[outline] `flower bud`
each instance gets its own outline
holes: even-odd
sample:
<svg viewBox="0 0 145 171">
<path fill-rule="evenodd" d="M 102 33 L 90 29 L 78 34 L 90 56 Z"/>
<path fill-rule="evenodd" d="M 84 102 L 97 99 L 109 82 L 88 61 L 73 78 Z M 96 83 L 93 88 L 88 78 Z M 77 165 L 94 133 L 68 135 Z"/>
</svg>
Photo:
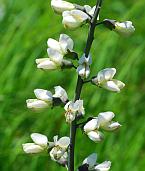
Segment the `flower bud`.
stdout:
<svg viewBox="0 0 145 171">
<path fill-rule="evenodd" d="M 55 95 L 54 93 L 53 97 L 60 98 L 63 103 L 65 103 L 68 99 L 68 97 L 66 92 L 61 86 L 57 86 L 53 88 L 55 88 Z"/>
<path fill-rule="evenodd" d="M 95 142 L 99 142 L 103 140 L 104 139 L 104 135 L 99 131 L 91 131 L 87 133 L 88 136 L 91 140 Z"/>
<path fill-rule="evenodd" d="M 22 144 L 23 149 L 25 153 L 31 153 L 29 154 L 39 153 L 45 150 L 41 147 L 42 146 L 37 145 L 34 143 L 25 143 L 27 144 Z"/>
<path fill-rule="evenodd" d="M 49 91 L 42 89 L 35 89 L 34 92 L 35 95 L 38 99 L 52 103 L 53 98 L 52 97 L 52 93 Z"/>
<path fill-rule="evenodd" d="M 33 109 L 40 109 L 47 108 L 49 106 L 48 103 L 42 100 L 34 99 L 28 99 L 27 101 L 26 99 L 27 106 L 28 108 Z"/>
<path fill-rule="evenodd" d="M 54 62 L 49 59 L 51 58 L 39 58 L 41 59 L 36 59 L 37 68 L 41 69 L 50 70 L 55 70 L 59 68 L 56 64 L 55 62 L 54 64 Z"/>
<path fill-rule="evenodd" d="M 71 3 L 61 0 L 51 0 L 51 6 L 54 10 L 56 13 L 60 14 L 65 11 L 70 10 L 71 10 L 75 9 L 75 5 Z"/>
<path fill-rule="evenodd" d="M 72 10 L 70 11 L 64 11 L 63 14 L 63 20 L 62 22 L 66 28 L 70 29 L 74 29 L 79 27 L 85 23 L 89 18 L 90 20 L 90 17 L 85 13 L 79 10 Z"/>
</svg>

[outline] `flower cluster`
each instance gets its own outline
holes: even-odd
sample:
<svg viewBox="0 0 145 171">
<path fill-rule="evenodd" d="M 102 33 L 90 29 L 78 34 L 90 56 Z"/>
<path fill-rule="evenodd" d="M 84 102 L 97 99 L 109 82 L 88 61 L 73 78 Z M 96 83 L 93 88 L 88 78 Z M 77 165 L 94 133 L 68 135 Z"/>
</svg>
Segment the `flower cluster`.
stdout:
<svg viewBox="0 0 145 171">
<path fill-rule="evenodd" d="M 51 107 L 59 106 L 63 106 L 66 122 L 70 124 L 71 128 L 70 138 L 66 136 L 58 139 L 58 136 L 54 136 L 52 142 L 48 140 L 47 136 L 37 133 L 30 134 L 33 141 L 33 143 L 29 143 L 23 144 L 23 148 L 24 152 L 29 153 L 33 153 L 48 152 L 52 160 L 66 167 L 69 167 L 68 162 L 70 165 L 71 156 L 71 150 L 74 150 L 73 146 L 74 138 L 77 129 L 82 128 L 84 132 L 92 141 L 96 142 L 100 142 L 104 139 L 104 135 L 101 131 L 113 131 L 119 128 L 121 124 L 112 120 L 116 115 L 111 111 L 99 113 L 97 117 L 93 117 L 89 118 L 81 123 L 78 123 L 78 120 L 83 119 L 85 114 L 84 105 L 84 101 L 80 99 L 80 96 L 82 88 L 85 83 L 90 83 L 102 88 L 115 92 L 120 92 L 122 88 L 126 85 L 118 79 L 114 79 L 116 72 L 116 68 L 107 68 L 102 70 L 98 72 L 96 76 L 90 78 L 92 59 L 90 53 L 90 49 L 94 38 L 94 34 L 95 28 L 102 24 L 107 28 L 114 31 L 119 34 L 127 36 L 132 34 L 135 30 L 134 26 L 133 26 L 131 21 L 119 22 L 115 20 L 105 19 L 100 22 L 99 19 L 99 11 L 101 7 L 98 0 L 97 6 L 91 7 L 87 5 L 82 6 L 61 0 L 51 0 L 51 6 L 56 13 L 63 16 L 62 22 L 65 28 L 71 29 L 75 29 L 83 25 L 88 24 L 90 27 L 90 31 L 88 37 L 85 53 L 79 58 L 77 53 L 73 50 L 74 48 L 74 42 L 69 36 L 65 34 L 61 34 L 58 41 L 54 39 L 49 38 L 47 42 L 48 48 L 47 47 L 48 58 L 42 58 L 36 59 L 37 68 L 45 70 L 52 70 L 70 68 L 76 69 L 77 74 L 78 78 L 75 95 L 75 100 L 69 100 L 67 93 L 61 86 L 54 86 L 54 94 L 50 91 L 42 89 L 35 89 L 34 93 L 36 97 L 35 99 L 30 99 L 26 100 L 27 106 L 28 108 L 36 110 Z M 97 154 L 93 153 L 84 160 L 82 164 L 78 169 L 78 171 L 108 171 L 111 166 L 111 161 L 106 161 L 100 164 L 96 162 L 97 158 Z M 74 169 L 69 168 L 69 171 L 72 170 Z"/>
<path fill-rule="evenodd" d="M 68 97 L 66 91 L 60 86 L 56 86 L 55 88 L 54 86 L 55 92 L 54 96 L 52 93 L 53 92 L 47 91 L 49 90 L 40 89 L 36 89 L 35 88 L 34 93 L 37 99 L 30 99 L 26 100 L 27 106 L 28 108 L 37 110 L 39 109 L 43 109 L 49 107 L 51 107 L 55 102 L 55 98 L 56 98 L 60 99 L 62 103 L 66 103 L 68 99 Z"/>
<path fill-rule="evenodd" d="M 97 142 L 99 142 L 103 140 L 104 138 L 103 134 L 98 130 L 102 129 L 106 131 L 113 131 L 119 128 L 121 125 L 117 122 L 112 121 L 112 120 L 115 116 L 116 115 L 112 112 L 102 112 L 104 113 L 99 113 L 98 117 L 95 117 L 89 121 L 84 125 L 84 131 L 92 141 Z"/>
<path fill-rule="evenodd" d="M 67 161 L 67 157 L 68 155 L 67 150 L 70 143 L 70 138 L 68 137 L 63 137 L 58 140 L 58 136 L 54 136 L 54 140 L 53 142 L 49 142 L 47 137 L 44 135 L 37 133 L 32 133 L 31 136 L 32 141 L 33 139 L 33 143 L 27 143 L 22 145 L 25 152 L 29 154 L 34 154 L 44 152 L 46 152 L 51 149 L 50 154 L 51 159 L 59 163 L 59 164 L 66 165 Z"/>
</svg>

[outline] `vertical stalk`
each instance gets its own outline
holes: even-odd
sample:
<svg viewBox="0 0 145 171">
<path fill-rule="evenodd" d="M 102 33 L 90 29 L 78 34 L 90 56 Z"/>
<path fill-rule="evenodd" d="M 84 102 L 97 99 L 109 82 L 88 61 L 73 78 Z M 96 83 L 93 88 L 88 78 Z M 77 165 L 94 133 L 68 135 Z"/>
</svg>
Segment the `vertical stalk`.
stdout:
<svg viewBox="0 0 145 171">
<path fill-rule="evenodd" d="M 88 57 L 94 38 L 94 34 L 97 20 L 100 10 L 102 4 L 102 0 L 98 0 L 96 6 L 96 7 L 93 18 L 92 18 L 90 27 L 87 40 L 86 46 L 84 52 L 85 56 Z M 68 171 L 74 171 L 74 161 L 75 145 L 76 132 L 77 128 L 76 126 L 77 122 L 76 119 L 71 123 L 70 128 L 70 146 L 68 156 Z M 75 97 L 74 101 L 79 100 L 80 98 L 81 93 L 83 85 L 83 81 L 80 76 L 78 76 L 76 88 L 75 93 Z"/>
</svg>

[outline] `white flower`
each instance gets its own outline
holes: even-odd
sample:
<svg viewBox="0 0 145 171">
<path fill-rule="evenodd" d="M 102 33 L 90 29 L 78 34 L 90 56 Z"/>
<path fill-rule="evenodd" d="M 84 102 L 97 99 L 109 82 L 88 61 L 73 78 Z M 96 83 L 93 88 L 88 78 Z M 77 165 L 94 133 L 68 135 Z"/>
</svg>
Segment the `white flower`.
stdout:
<svg viewBox="0 0 145 171">
<path fill-rule="evenodd" d="M 69 36 L 65 34 L 61 34 L 59 40 L 59 41 L 54 40 L 56 39 L 49 38 L 47 42 L 48 47 L 47 51 L 49 58 L 44 58 L 36 59 L 37 67 L 37 68 L 49 70 L 53 70 L 61 68 L 64 65 L 68 65 L 66 64 L 70 65 L 71 63 L 71 61 L 68 61 L 68 64 L 67 62 L 63 62 L 64 59 L 63 58 L 68 52 L 69 51 L 73 51 L 73 47 L 74 45 L 73 41 Z"/>
<path fill-rule="evenodd" d="M 91 170 L 98 171 L 108 171 L 109 170 L 111 166 L 111 162 L 110 161 L 106 161 L 100 164 L 96 163 L 97 158 L 97 154 L 93 153 L 87 157 L 83 162 L 83 165 L 87 164 L 88 166 L 88 170 L 91 171 Z"/>
<path fill-rule="evenodd" d="M 93 17 L 96 7 L 95 5 L 93 8 L 88 5 L 84 5 L 85 10 L 89 15 Z M 99 15 L 97 19 L 98 21 L 99 19 Z"/>
<path fill-rule="evenodd" d="M 116 92 L 120 92 L 120 91 L 125 85 L 124 83 L 118 80 L 114 79 L 113 78 L 116 72 L 116 69 L 114 68 L 108 68 L 101 70 L 97 75 L 96 77 L 92 79 L 92 82 L 98 86 L 99 86 L 108 90 Z"/>
<path fill-rule="evenodd" d="M 67 10 L 71 10 L 75 9 L 75 5 L 71 3 L 61 0 L 51 0 L 51 6 L 54 10 L 56 12 L 60 14 L 65 11 Z"/>
<path fill-rule="evenodd" d="M 64 161 L 67 160 L 67 156 L 66 151 L 70 143 L 70 138 L 68 137 L 63 137 L 58 140 L 58 136 L 54 136 L 54 146 L 50 152 L 50 155 L 51 159 L 60 163 L 62 162 L 66 162 Z"/>
<path fill-rule="evenodd" d="M 121 125 L 117 122 L 112 121 L 112 120 L 115 116 L 116 115 L 112 112 L 102 112 L 104 113 L 99 113 L 98 117 L 96 117 L 87 122 L 84 126 L 84 131 L 91 140 L 95 142 L 99 142 L 103 140 L 104 136 L 103 135 L 99 130 L 100 128 L 107 131 L 113 131 L 119 128 Z"/>
<path fill-rule="evenodd" d="M 38 99 L 46 101 L 51 103 L 53 99 L 52 94 L 51 92 L 43 89 L 35 89 L 34 92 L 35 95 Z"/>
<path fill-rule="evenodd" d="M 39 153 L 45 151 L 45 149 L 49 148 L 48 147 L 48 140 L 46 136 L 38 133 L 35 133 L 31 134 L 31 137 L 34 143 L 30 143 L 22 144 L 24 152 L 27 153 Z"/>
<path fill-rule="evenodd" d="M 65 103 L 68 99 L 68 97 L 66 92 L 61 86 L 57 86 L 53 88 L 55 88 L 55 95 L 54 93 L 53 97 L 60 98 L 62 101 L 63 102 Z"/>
<path fill-rule="evenodd" d="M 90 17 L 85 13 L 80 10 L 72 10 L 70 11 L 64 11 L 62 15 L 63 15 L 63 20 L 62 22 L 66 28 L 73 29 L 77 28 L 84 24 L 89 18 L 90 20 Z"/>
<path fill-rule="evenodd" d="M 52 93 L 49 91 L 42 89 L 35 89 L 34 92 L 35 96 L 39 99 L 30 99 L 26 100 L 27 106 L 28 108 L 33 109 L 41 109 L 46 108 L 52 105 L 53 100 Z"/>
<path fill-rule="evenodd" d="M 122 35 L 127 36 L 131 35 L 135 30 L 135 27 L 133 26 L 131 21 L 126 21 L 124 22 L 115 22 L 115 27 L 114 31 Z"/>
<path fill-rule="evenodd" d="M 92 61 L 90 54 L 88 57 L 85 57 L 85 53 L 79 60 L 79 65 L 77 69 L 78 74 L 82 77 L 81 78 L 85 79 L 89 77 L 88 76 L 90 75 L 90 67 L 89 66 L 91 65 Z"/>
<path fill-rule="evenodd" d="M 28 99 L 27 101 L 26 99 L 27 106 L 28 108 L 33 109 L 38 109 L 47 108 L 49 106 L 48 103 L 42 100 L 34 99 Z"/>
<path fill-rule="evenodd" d="M 79 115 L 84 115 L 85 111 L 84 113 L 83 100 L 77 100 L 76 102 L 70 101 L 66 104 L 64 108 L 66 112 L 65 111 L 66 122 L 70 123 L 74 120 L 75 120 L 76 115 L 79 114 L 77 115 L 81 114 Z"/>
</svg>

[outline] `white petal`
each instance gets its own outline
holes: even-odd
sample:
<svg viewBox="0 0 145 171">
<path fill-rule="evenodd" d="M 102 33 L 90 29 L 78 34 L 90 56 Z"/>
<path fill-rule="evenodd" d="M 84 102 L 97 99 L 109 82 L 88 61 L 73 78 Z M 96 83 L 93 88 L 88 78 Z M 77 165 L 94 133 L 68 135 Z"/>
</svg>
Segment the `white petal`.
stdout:
<svg viewBox="0 0 145 171">
<path fill-rule="evenodd" d="M 68 137 L 63 137 L 59 139 L 57 143 L 57 145 L 61 147 L 62 148 L 67 148 L 69 146 L 70 142 L 70 138 Z"/>
<path fill-rule="evenodd" d="M 105 83 L 101 84 L 101 88 L 102 86 L 103 88 L 108 90 L 111 91 L 116 92 L 120 92 L 120 89 L 116 83 L 117 82 L 111 81 L 106 81 L 108 82 L 103 82 Z"/>
<path fill-rule="evenodd" d="M 65 34 L 61 34 L 60 37 L 59 41 L 62 48 L 65 53 L 66 53 L 68 49 L 72 51 L 73 49 L 74 44 L 72 39 L 67 35 Z M 63 47 L 64 47 L 64 48 L 63 49 Z"/>
<path fill-rule="evenodd" d="M 99 83 L 101 83 L 105 81 L 111 80 L 114 76 L 116 72 L 116 69 L 114 68 L 107 68 L 105 69 L 104 69 L 99 72 L 98 71 L 97 79 Z"/>
<path fill-rule="evenodd" d="M 38 99 L 50 102 L 52 102 L 52 93 L 49 91 L 42 89 L 35 89 L 34 92 L 35 95 Z"/>
<path fill-rule="evenodd" d="M 87 157 L 83 162 L 83 164 L 88 164 L 89 165 L 89 169 L 93 169 L 96 163 L 97 158 L 97 154 L 95 153 L 93 153 Z"/>
<path fill-rule="evenodd" d="M 37 68 L 49 70 L 53 70 L 57 69 L 57 65 L 52 61 L 51 62 L 50 58 L 43 58 L 41 59 L 36 59 L 37 67 Z"/>
<path fill-rule="evenodd" d="M 45 147 L 47 147 L 48 140 L 46 136 L 38 133 L 32 133 L 31 136 L 32 139 L 35 144 Z"/>
<path fill-rule="evenodd" d="M 48 47 L 47 52 L 49 56 L 51 61 L 55 62 L 56 64 L 60 66 L 62 64 L 63 56 L 60 52 L 55 50 L 51 48 L 49 48 Z"/>
<path fill-rule="evenodd" d="M 58 13 L 62 13 L 63 11 L 70 10 L 74 9 L 75 7 L 73 4 L 65 1 L 59 0 L 51 0 L 51 5 L 54 10 Z"/>
<path fill-rule="evenodd" d="M 82 23 L 76 20 L 73 16 L 69 15 L 66 15 L 66 11 L 67 12 L 66 10 L 64 13 L 63 11 L 63 18 L 62 23 L 64 24 L 65 28 L 72 29 L 74 29 L 80 26 L 81 26 Z"/>
<path fill-rule="evenodd" d="M 124 88 L 125 84 L 122 82 L 118 80 L 114 79 L 112 81 L 117 85 L 120 90 Z"/>
<path fill-rule="evenodd" d="M 104 125 L 109 123 L 107 122 L 110 122 L 115 116 L 116 115 L 112 112 L 108 111 L 109 112 L 105 112 L 99 113 L 98 118 L 98 124 L 99 126 L 103 126 Z"/>
<path fill-rule="evenodd" d="M 57 135 L 53 137 L 54 143 L 56 144 L 58 140 L 58 135 Z"/>
<path fill-rule="evenodd" d="M 98 127 L 98 118 L 94 118 L 96 119 L 93 119 L 87 122 L 84 127 L 84 130 L 86 133 L 97 129 Z"/>
<path fill-rule="evenodd" d="M 61 86 L 57 86 L 53 88 L 55 88 L 55 94 L 52 96 L 55 97 L 59 98 L 63 101 L 61 102 L 66 102 L 68 99 L 68 97 L 66 92 Z"/>
<path fill-rule="evenodd" d="M 91 131 L 87 133 L 88 136 L 91 140 L 95 142 L 99 142 L 103 140 L 103 136 L 104 137 L 102 133 L 98 131 Z"/>
<path fill-rule="evenodd" d="M 92 64 L 92 58 L 90 54 L 89 54 L 88 58 L 87 56 L 86 58 L 84 53 L 83 55 L 79 60 L 79 64 L 83 64 L 90 65 Z"/>
<path fill-rule="evenodd" d="M 36 99 L 28 99 L 27 101 L 26 99 L 27 106 L 28 108 L 35 109 L 40 109 L 45 108 L 49 106 L 48 103 L 47 103 L 44 101 Z"/>
<path fill-rule="evenodd" d="M 47 42 L 48 47 L 55 50 L 60 52 L 61 54 L 62 52 L 61 47 L 59 42 L 54 39 L 50 38 L 49 38 Z"/>
<path fill-rule="evenodd" d="M 126 36 L 128 36 L 132 34 L 135 30 L 134 26 L 133 26 L 131 21 L 127 21 L 120 23 L 121 22 L 116 22 L 115 25 L 115 29 L 113 30 L 120 34 Z"/>
<path fill-rule="evenodd" d="M 98 171 L 108 171 L 109 170 L 111 166 L 111 162 L 110 161 L 106 161 L 102 163 L 97 165 L 96 167 L 95 165 L 95 170 Z"/>
<path fill-rule="evenodd" d="M 75 17 L 76 20 L 80 22 L 84 22 L 85 20 L 89 19 L 89 16 L 85 13 L 80 10 L 72 10 L 71 13 L 72 16 Z"/>
<path fill-rule="evenodd" d="M 76 109 L 78 113 L 84 115 L 85 111 L 84 110 L 83 104 L 83 100 L 76 100 L 76 102 L 74 104 L 75 111 Z"/>
<path fill-rule="evenodd" d="M 27 153 L 39 153 L 43 151 L 44 149 L 40 146 L 33 143 L 25 143 L 27 144 L 22 144 L 24 152 Z"/>
<path fill-rule="evenodd" d="M 118 122 L 111 122 L 111 123 L 104 125 L 102 128 L 107 131 L 113 131 L 117 129 L 121 126 Z"/>
</svg>

